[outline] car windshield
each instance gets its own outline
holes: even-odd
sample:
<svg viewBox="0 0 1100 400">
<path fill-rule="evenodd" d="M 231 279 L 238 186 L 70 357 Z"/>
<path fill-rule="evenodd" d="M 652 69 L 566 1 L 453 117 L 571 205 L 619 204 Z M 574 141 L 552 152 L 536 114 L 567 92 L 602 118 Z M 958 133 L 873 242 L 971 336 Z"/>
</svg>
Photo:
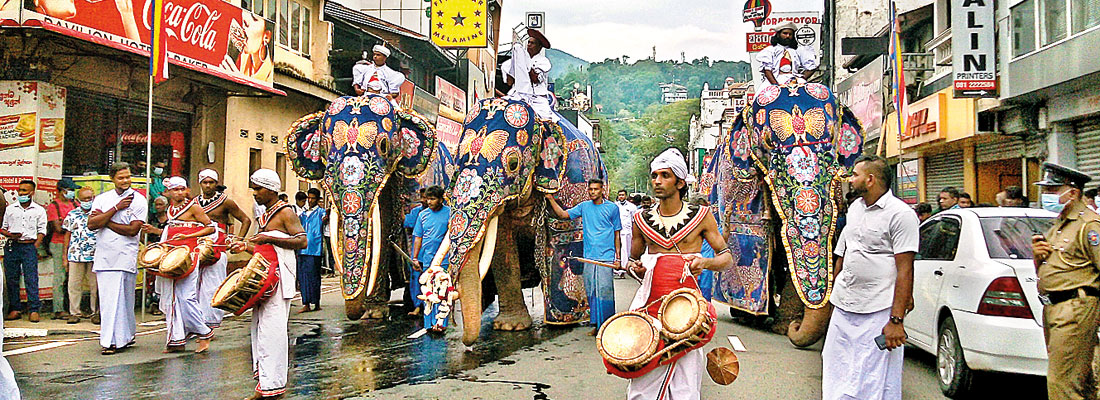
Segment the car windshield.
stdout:
<svg viewBox="0 0 1100 400">
<path fill-rule="evenodd" d="M 996 259 L 1032 259 L 1031 236 L 1038 234 L 1043 235 L 1053 224 L 1053 218 L 1035 217 L 990 217 L 980 218 L 983 233 L 990 257 Z"/>
</svg>

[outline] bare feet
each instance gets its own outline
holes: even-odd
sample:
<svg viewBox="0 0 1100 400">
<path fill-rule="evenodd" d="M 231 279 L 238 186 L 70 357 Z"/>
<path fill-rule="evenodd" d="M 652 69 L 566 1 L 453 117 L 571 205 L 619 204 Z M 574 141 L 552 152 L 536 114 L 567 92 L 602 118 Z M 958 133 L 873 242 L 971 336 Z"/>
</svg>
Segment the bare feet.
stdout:
<svg viewBox="0 0 1100 400">
<path fill-rule="evenodd" d="M 171 353 L 176 353 L 181 352 L 185 350 L 185 346 L 183 345 L 179 345 L 175 346 L 166 346 L 165 350 L 162 352 L 166 354 Z"/>
<path fill-rule="evenodd" d="M 412 311 L 407 314 L 410 316 L 415 316 L 420 315 L 420 310 L 422 310 L 418 307 Z"/>
<path fill-rule="evenodd" d="M 202 353 L 208 350 L 210 345 L 210 340 L 208 339 L 202 340 L 204 339 L 200 339 L 196 342 L 198 343 L 198 347 L 195 351 L 195 353 Z"/>
<path fill-rule="evenodd" d="M 283 397 L 283 395 L 282 394 L 274 396 L 266 397 L 263 396 L 260 392 L 256 391 L 249 397 L 244 400 L 251 400 L 272 399 L 278 399 Z"/>
<path fill-rule="evenodd" d="M 598 329 L 594 329 L 586 334 L 588 335 L 586 336 L 596 336 L 598 333 Z"/>
</svg>

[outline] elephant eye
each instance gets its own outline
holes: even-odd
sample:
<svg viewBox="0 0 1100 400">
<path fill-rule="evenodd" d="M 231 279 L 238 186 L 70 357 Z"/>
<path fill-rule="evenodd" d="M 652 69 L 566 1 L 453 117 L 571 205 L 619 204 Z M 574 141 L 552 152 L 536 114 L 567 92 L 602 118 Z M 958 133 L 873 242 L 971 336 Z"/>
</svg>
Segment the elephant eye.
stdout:
<svg viewBox="0 0 1100 400">
<path fill-rule="evenodd" d="M 506 175 L 513 177 L 518 173 L 521 163 L 520 150 L 516 147 L 509 147 L 504 151 L 502 160 L 503 162 Z"/>
<path fill-rule="evenodd" d="M 383 135 L 378 139 L 377 146 L 380 154 L 385 155 L 389 154 L 389 139 Z"/>
</svg>

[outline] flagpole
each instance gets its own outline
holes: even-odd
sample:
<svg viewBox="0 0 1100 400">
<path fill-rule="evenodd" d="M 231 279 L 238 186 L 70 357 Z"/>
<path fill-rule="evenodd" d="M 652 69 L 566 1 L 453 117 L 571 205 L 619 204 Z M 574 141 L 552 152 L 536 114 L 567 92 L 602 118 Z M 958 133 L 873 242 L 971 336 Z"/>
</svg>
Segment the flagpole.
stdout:
<svg viewBox="0 0 1100 400">
<path fill-rule="evenodd" d="M 148 94 L 147 125 L 146 156 L 146 169 L 145 173 L 146 181 L 146 199 L 151 204 L 156 199 L 150 199 L 147 197 L 151 194 L 152 182 L 153 178 L 151 174 L 152 163 L 151 156 L 152 126 L 153 93 L 154 77 L 151 73 L 149 77 Z M 142 305 L 142 322 L 146 321 L 147 295 L 147 286 L 146 282 L 147 278 L 148 270 L 146 272 L 141 283 Z M 148 238 L 144 235 L 142 239 Z M 152 50 L 150 56 L 153 57 Z"/>
</svg>

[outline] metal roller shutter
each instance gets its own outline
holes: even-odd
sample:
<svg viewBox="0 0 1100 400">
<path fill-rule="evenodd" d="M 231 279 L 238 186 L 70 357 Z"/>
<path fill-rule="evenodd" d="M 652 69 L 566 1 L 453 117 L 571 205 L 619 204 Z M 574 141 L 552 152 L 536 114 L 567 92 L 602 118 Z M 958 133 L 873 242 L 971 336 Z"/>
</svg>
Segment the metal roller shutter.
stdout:
<svg viewBox="0 0 1100 400">
<path fill-rule="evenodd" d="M 1075 144 L 1078 169 L 1090 175 L 1095 180 L 1100 178 L 1100 118 L 1092 118 L 1080 121 L 1074 124 L 1075 136 Z"/>
<path fill-rule="evenodd" d="M 926 187 L 926 197 L 925 201 L 936 203 L 939 194 L 942 189 L 949 186 L 953 186 L 962 190 L 964 183 L 963 158 L 963 151 L 955 151 L 926 157 L 924 170 Z"/>
<path fill-rule="evenodd" d="M 977 145 L 975 149 L 977 163 L 982 163 L 992 161 L 1022 157 L 1025 150 L 1024 140 L 1020 137 L 1006 136 L 999 136 L 996 141 L 988 143 Z"/>
</svg>

